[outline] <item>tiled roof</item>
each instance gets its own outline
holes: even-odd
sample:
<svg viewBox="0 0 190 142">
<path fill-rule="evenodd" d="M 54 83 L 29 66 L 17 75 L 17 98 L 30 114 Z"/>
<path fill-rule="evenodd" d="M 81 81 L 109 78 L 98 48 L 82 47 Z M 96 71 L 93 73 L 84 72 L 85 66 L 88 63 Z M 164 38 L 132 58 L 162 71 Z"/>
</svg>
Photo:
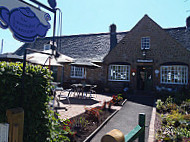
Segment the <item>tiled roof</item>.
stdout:
<svg viewBox="0 0 190 142">
<path fill-rule="evenodd" d="M 100 61 L 108 54 L 110 47 L 110 34 L 108 33 L 101 33 L 99 34 L 94 34 L 76 35 L 68 36 L 56 37 L 56 41 L 58 46 L 58 51 L 63 54 L 73 58 L 77 60 L 80 60 L 80 62 L 96 61 Z M 24 54 L 24 49 L 27 48 L 34 48 L 38 50 L 43 50 L 44 48 L 44 44 L 47 44 L 53 38 L 48 37 L 47 38 L 39 39 L 38 39 L 33 43 L 27 43 L 22 46 L 16 51 L 15 50 L 15 54 L 22 55 Z M 127 33 L 128 32 L 119 32 L 118 34 L 117 32 L 117 38 L 119 42 Z M 61 45 L 61 49 L 60 47 Z"/>
<path fill-rule="evenodd" d="M 180 27 L 176 28 L 169 28 L 164 30 L 167 32 L 175 39 L 182 45 L 189 50 L 190 48 L 190 29 L 188 29 L 185 27 Z"/>
<path fill-rule="evenodd" d="M 108 33 L 100 33 L 98 34 L 94 34 L 74 35 L 68 36 L 56 37 L 56 41 L 58 45 L 58 51 L 65 55 L 66 55 L 75 59 L 81 62 L 98 61 L 102 61 L 103 59 L 108 53 L 110 49 L 110 34 Z M 171 28 L 163 29 L 167 32 L 175 39 L 185 47 L 185 48 L 190 49 L 190 30 L 187 30 L 186 27 L 179 27 L 177 28 Z M 47 44 L 51 39 L 52 41 L 52 37 L 47 37 L 42 39 L 38 39 L 33 43 L 27 43 L 22 46 L 16 51 L 15 50 L 15 54 L 19 55 L 23 55 L 24 53 L 24 49 L 27 48 L 31 48 L 39 50 L 43 50 L 44 48 L 44 44 Z M 126 32 L 118 32 L 117 35 L 118 42 L 128 33 Z"/>
<path fill-rule="evenodd" d="M 22 61 L 23 59 L 23 57 L 21 56 L 15 55 L 17 54 L 9 53 L 3 53 L 5 54 L 0 54 L 0 60 L 9 60 L 9 59 L 13 60 Z"/>
</svg>

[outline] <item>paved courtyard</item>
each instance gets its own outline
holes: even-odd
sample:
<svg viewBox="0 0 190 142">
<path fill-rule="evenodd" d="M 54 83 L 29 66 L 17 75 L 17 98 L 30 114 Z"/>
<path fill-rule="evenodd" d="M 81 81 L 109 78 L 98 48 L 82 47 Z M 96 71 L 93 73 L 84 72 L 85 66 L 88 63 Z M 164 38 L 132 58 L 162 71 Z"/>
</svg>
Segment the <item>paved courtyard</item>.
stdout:
<svg viewBox="0 0 190 142">
<path fill-rule="evenodd" d="M 146 134 L 145 137 L 145 141 L 153 141 L 154 137 L 154 134 L 151 134 L 150 129 L 151 131 L 153 124 L 149 121 L 151 121 L 152 110 L 154 101 L 154 95 L 153 97 L 150 93 L 149 95 L 132 95 L 128 100 L 123 107 L 119 106 L 112 106 L 113 109 L 121 110 L 95 135 L 90 141 L 92 142 L 96 142 L 100 141 L 102 136 L 108 132 L 113 129 L 117 129 L 121 130 L 124 134 L 126 134 L 132 130 L 138 123 L 138 114 L 141 113 L 145 113 L 146 115 L 146 126 L 145 130 Z M 67 99 L 68 93 L 67 91 L 63 91 L 65 92 L 57 92 L 57 98 L 59 98 L 60 93 L 61 93 L 59 107 L 56 101 L 54 104 L 55 108 L 56 107 L 61 119 L 68 119 L 76 116 L 80 114 L 85 112 L 85 108 L 92 108 L 98 106 L 102 106 L 103 102 L 106 101 L 110 101 L 112 98 L 112 94 L 93 94 L 92 98 L 86 97 L 88 98 L 80 97 L 76 96 L 73 94 L 70 95 L 69 99 Z"/>
<path fill-rule="evenodd" d="M 58 105 L 56 101 L 55 101 L 54 105 L 57 109 L 57 111 L 60 115 L 60 118 L 63 119 L 68 119 L 78 115 L 85 112 L 85 108 L 92 108 L 98 106 L 102 106 L 103 102 L 106 101 L 106 102 L 111 100 L 112 99 L 112 95 L 110 94 L 92 94 L 92 96 L 91 98 L 87 97 L 79 97 L 74 94 L 71 94 L 67 100 L 68 92 L 69 91 L 59 92 L 59 91 L 55 94 L 57 94 L 57 99 L 61 92 L 61 94 L 59 106 Z M 119 109 L 122 107 L 118 106 L 112 106 L 113 109 Z"/>
</svg>

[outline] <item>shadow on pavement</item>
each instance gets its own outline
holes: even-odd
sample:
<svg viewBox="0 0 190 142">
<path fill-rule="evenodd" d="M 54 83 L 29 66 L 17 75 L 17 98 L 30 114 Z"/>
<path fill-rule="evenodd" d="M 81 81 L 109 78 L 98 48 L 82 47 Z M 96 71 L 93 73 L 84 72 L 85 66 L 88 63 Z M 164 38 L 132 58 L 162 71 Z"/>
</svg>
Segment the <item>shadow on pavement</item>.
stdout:
<svg viewBox="0 0 190 142">
<path fill-rule="evenodd" d="M 136 103 L 145 105 L 150 106 L 154 106 L 154 97 L 149 97 L 135 96 L 131 96 L 133 97 L 129 97 L 128 100 L 128 101 L 135 102 Z"/>
<path fill-rule="evenodd" d="M 153 92 L 141 91 L 137 91 L 134 93 L 130 93 L 124 94 L 126 93 L 120 93 L 124 95 L 124 99 L 125 98 L 129 101 L 134 102 L 136 103 L 145 105 L 150 106 L 154 106 L 155 96 Z M 101 93 L 101 94 L 106 96 L 110 96 L 110 97 L 114 95 L 116 95 L 119 93 Z"/>
<path fill-rule="evenodd" d="M 92 105 L 100 102 L 97 101 L 89 98 L 82 98 L 70 97 L 69 100 L 70 100 L 70 104 L 83 105 Z M 59 101 L 64 104 L 69 104 L 68 100 L 66 99 Z"/>
<path fill-rule="evenodd" d="M 127 94 L 127 100 L 133 102 L 140 104 L 146 105 L 149 106 L 154 106 L 155 97 L 153 93 L 151 92 L 146 93 L 148 92 L 143 92 L 139 91 L 141 92 L 137 91 L 139 92 L 132 94 Z"/>
<path fill-rule="evenodd" d="M 58 110 L 64 109 L 65 111 L 69 110 L 65 107 L 56 107 L 53 109 Z"/>
</svg>

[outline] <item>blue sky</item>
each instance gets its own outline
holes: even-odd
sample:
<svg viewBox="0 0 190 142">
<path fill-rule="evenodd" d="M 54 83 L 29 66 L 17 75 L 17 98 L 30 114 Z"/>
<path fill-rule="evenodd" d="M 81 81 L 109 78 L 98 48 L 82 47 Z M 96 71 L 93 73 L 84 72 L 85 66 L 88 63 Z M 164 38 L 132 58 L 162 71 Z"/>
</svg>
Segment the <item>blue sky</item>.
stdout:
<svg viewBox="0 0 190 142">
<path fill-rule="evenodd" d="M 182 0 L 57 0 L 57 7 L 60 8 L 63 14 L 62 21 L 62 35 L 74 35 L 79 34 L 98 33 L 109 32 L 109 25 L 113 23 L 117 25 L 117 31 L 127 31 L 131 30 L 142 17 L 146 14 L 156 22 L 163 28 L 180 27 L 185 26 L 185 20 L 190 14 L 189 9 L 190 11 L 190 1 Z M 15 40 L 12 36 L 12 33 L 7 28 L 6 30 L 0 29 L 0 44 L 2 39 L 4 39 L 4 46 L 3 53 L 9 52 L 13 52 L 19 48 L 23 43 Z M 47 34 L 47 36 L 52 36 L 52 29 L 50 29 Z M 47 0 L 37 0 L 47 5 Z M 52 18 L 53 22 L 53 16 L 54 15 L 50 14 Z"/>
</svg>

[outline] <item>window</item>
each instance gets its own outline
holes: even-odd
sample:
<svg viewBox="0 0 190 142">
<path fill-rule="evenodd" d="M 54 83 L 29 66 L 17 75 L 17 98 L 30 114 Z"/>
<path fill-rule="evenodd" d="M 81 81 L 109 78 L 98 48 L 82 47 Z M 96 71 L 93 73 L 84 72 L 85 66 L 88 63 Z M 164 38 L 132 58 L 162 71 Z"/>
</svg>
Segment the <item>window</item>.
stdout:
<svg viewBox="0 0 190 142">
<path fill-rule="evenodd" d="M 44 50 L 48 50 L 51 49 L 51 45 L 49 44 L 45 44 L 44 46 Z"/>
<path fill-rule="evenodd" d="M 71 75 L 69 75 L 73 78 L 85 78 L 86 74 L 85 76 L 85 68 L 81 67 L 71 66 Z"/>
<path fill-rule="evenodd" d="M 150 49 L 150 37 L 142 37 L 141 40 L 141 47 L 142 51 L 144 49 Z"/>
<path fill-rule="evenodd" d="M 161 75 L 160 77 L 161 83 L 170 84 L 187 84 L 188 82 L 188 68 L 187 66 L 173 65 L 171 66 L 161 66 Z"/>
<path fill-rule="evenodd" d="M 109 68 L 109 78 L 108 76 L 109 81 L 130 81 L 130 65 L 110 65 Z"/>
</svg>

